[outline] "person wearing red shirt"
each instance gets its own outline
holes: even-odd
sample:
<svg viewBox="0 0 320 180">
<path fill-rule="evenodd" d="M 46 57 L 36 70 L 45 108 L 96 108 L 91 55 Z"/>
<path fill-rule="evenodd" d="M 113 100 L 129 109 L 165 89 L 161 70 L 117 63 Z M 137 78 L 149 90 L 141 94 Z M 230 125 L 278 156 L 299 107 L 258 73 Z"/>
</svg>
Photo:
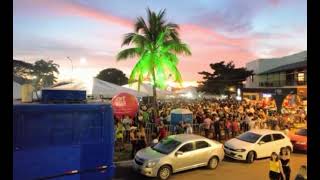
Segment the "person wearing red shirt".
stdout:
<svg viewBox="0 0 320 180">
<path fill-rule="evenodd" d="M 239 129 L 239 124 L 236 119 L 237 118 L 234 118 L 232 124 L 231 125 L 232 133 L 232 137 L 234 137 L 238 135 Z"/>
<path fill-rule="evenodd" d="M 164 121 L 160 121 L 160 124 L 158 128 L 158 135 L 159 133 L 158 137 L 159 141 L 165 137 L 167 136 L 167 130 L 163 122 Z"/>
</svg>

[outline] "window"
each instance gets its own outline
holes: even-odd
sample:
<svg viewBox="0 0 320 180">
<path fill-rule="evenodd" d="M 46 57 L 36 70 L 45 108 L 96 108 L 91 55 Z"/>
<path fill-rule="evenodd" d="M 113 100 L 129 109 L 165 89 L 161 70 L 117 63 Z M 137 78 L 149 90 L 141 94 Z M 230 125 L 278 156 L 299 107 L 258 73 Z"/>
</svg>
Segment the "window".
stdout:
<svg viewBox="0 0 320 180">
<path fill-rule="evenodd" d="M 280 140 L 286 138 L 281 134 L 273 134 L 273 137 L 274 141 Z"/>
<path fill-rule="evenodd" d="M 243 141 L 251 143 L 255 143 L 261 136 L 261 135 L 250 132 L 247 132 L 242 134 L 237 137 L 236 138 Z"/>
<path fill-rule="evenodd" d="M 192 151 L 193 149 L 193 144 L 192 143 L 188 143 L 184 145 L 179 149 L 179 151 L 184 152 Z"/>
<path fill-rule="evenodd" d="M 299 72 L 298 75 L 298 80 L 299 82 L 303 82 L 305 78 L 304 77 L 304 73 L 303 72 Z"/>
<path fill-rule="evenodd" d="M 196 144 L 196 149 L 200 149 L 205 148 L 210 146 L 207 142 L 203 141 L 197 141 Z"/>
<path fill-rule="evenodd" d="M 266 143 L 273 141 L 272 140 L 272 139 L 271 135 L 267 135 L 265 136 L 260 140 Z"/>
<path fill-rule="evenodd" d="M 175 149 L 182 143 L 171 138 L 167 138 L 169 137 L 162 139 L 159 143 L 152 147 L 152 149 L 156 151 L 164 154 L 168 154 L 172 152 Z"/>
</svg>

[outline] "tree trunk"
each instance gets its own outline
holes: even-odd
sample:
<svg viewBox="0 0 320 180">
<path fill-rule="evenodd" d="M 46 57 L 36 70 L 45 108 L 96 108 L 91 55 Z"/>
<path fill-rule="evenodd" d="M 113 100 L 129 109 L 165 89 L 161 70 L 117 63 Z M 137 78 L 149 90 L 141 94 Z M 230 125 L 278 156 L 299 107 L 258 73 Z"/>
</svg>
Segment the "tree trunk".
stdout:
<svg viewBox="0 0 320 180">
<path fill-rule="evenodd" d="M 153 67 L 152 71 L 153 83 L 153 107 L 154 111 L 153 109 L 154 114 L 154 118 L 156 118 L 158 116 L 158 112 L 157 99 L 156 84 L 155 70 Z"/>
</svg>

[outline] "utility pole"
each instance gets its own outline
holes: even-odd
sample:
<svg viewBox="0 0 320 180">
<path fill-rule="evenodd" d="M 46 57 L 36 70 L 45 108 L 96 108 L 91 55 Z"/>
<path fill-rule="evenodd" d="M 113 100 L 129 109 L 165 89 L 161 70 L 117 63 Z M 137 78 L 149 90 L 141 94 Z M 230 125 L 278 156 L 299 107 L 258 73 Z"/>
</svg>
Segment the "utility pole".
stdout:
<svg viewBox="0 0 320 180">
<path fill-rule="evenodd" d="M 72 68 L 71 77 L 71 83 L 73 79 L 72 80 L 73 70 L 73 62 L 71 58 L 69 57 L 66 58 L 69 60 L 70 60 Z"/>
</svg>

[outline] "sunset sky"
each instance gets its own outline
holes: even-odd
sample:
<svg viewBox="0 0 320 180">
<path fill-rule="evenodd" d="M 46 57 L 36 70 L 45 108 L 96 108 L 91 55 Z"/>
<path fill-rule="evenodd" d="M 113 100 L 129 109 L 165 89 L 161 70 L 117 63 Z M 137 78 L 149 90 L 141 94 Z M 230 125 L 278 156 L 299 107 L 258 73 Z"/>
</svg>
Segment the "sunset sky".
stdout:
<svg viewBox="0 0 320 180">
<path fill-rule="evenodd" d="M 222 60 L 229 61 L 233 60 L 237 66 L 244 66 L 246 62 L 260 58 L 279 57 L 302 51 L 307 49 L 307 0 L 301 0 L 76 0 L 13 0 L 13 58 L 26 61 L 33 62 L 40 59 L 53 60 L 60 65 L 60 79 L 76 78 L 83 79 L 89 79 L 98 74 L 100 70 L 107 68 L 119 68 L 129 76 L 131 69 L 138 59 L 131 59 L 126 61 L 116 62 L 115 58 L 117 53 L 121 50 L 121 44 L 124 33 L 133 32 L 133 24 L 138 16 L 146 17 L 146 8 L 157 11 L 166 7 L 167 13 L 166 19 L 180 25 L 180 38 L 189 45 L 193 55 L 189 57 L 180 56 L 179 68 L 182 74 L 183 80 L 190 81 L 200 80 L 201 76 L 197 72 L 210 69 L 208 65 Z M 72 58 L 74 69 L 71 74 L 71 63 L 66 57 Z"/>
</svg>

